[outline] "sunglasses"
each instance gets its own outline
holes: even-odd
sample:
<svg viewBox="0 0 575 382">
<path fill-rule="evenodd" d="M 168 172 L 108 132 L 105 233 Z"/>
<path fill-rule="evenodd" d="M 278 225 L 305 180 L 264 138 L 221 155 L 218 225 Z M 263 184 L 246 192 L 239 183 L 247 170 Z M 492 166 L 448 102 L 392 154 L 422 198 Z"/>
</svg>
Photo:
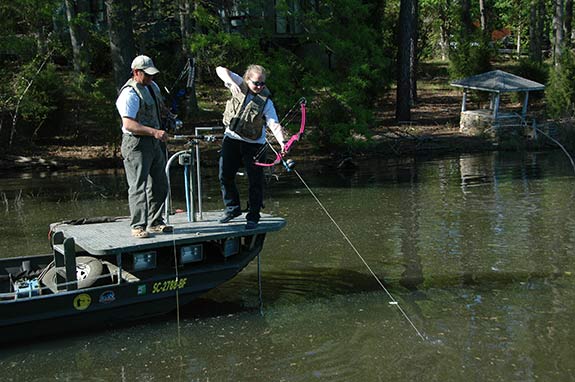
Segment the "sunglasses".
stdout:
<svg viewBox="0 0 575 382">
<path fill-rule="evenodd" d="M 256 81 L 250 80 L 250 81 L 254 86 L 261 87 L 265 86 L 265 82 L 263 81 Z"/>
</svg>

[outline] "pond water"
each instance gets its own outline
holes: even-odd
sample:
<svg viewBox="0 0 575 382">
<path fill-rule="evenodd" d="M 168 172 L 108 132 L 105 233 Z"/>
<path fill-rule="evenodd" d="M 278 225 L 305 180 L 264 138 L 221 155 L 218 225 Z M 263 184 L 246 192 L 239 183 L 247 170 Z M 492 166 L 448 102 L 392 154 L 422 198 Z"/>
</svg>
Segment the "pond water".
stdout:
<svg viewBox="0 0 575 382">
<path fill-rule="evenodd" d="M 256 264 L 252 264 L 234 279 L 181 310 L 179 324 L 175 314 L 112 329 L 17 346 L 6 346 L 0 350 L 0 381 L 8 381 L 326 381 L 575 381 L 575 334 L 572 323 L 575 312 L 575 263 L 574 170 L 562 152 L 536 153 L 493 153 L 428 160 L 372 160 L 359 162 L 356 170 L 338 171 L 332 166 L 298 165 L 298 172 L 351 242 L 354 250 L 295 174 L 280 174 L 267 185 L 266 212 L 285 217 L 288 223 L 282 231 L 268 235 L 261 258 L 264 314 L 260 315 Z M 46 229 L 51 222 L 87 216 L 119 216 L 127 214 L 126 187 L 122 171 L 63 174 L 42 174 L 0 179 L 0 239 L 3 257 L 49 252 Z M 220 209 L 220 200 L 214 169 L 207 169 L 204 181 L 204 209 Z M 183 189 L 174 190 L 175 206 L 183 206 Z"/>
</svg>

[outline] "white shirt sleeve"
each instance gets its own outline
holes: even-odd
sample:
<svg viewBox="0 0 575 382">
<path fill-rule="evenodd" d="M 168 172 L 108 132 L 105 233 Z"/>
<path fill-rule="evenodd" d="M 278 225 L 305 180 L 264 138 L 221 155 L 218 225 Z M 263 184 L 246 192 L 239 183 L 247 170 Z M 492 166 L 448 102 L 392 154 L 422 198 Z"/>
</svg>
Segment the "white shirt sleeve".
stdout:
<svg viewBox="0 0 575 382">
<path fill-rule="evenodd" d="M 269 99 L 264 108 L 263 112 L 266 119 L 266 123 L 267 127 L 271 130 L 275 137 L 278 142 L 283 142 L 284 140 L 283 132 L 280 124 L 279 123 L 277 113 L 274 105 L 271 99 Z"/>
<path fill-rule="evenodd" d="M 240 85 L 244 82 L 242 77 L 239 75 L 235 73 L 230 71 L 230 76 L 234 82 L 238 85 Z"/>
<path fill-rule="evenodd" d="M 127 87 L 122 90 L 116 101 L 116 106 L 119 113 L 121 117 L 127 117 L 133 119 L 135 119 L 139 110 L 140 104 L 140 100 L 135 90 L 129 87 Z"/>
</svg>

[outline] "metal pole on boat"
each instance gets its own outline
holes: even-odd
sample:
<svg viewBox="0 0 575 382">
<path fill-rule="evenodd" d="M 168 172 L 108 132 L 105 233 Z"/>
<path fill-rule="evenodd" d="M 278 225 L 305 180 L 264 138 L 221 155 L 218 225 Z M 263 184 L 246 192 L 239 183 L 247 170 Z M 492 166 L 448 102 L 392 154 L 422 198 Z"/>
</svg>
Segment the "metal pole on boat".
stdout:
<svg viewBox="0 0 575 382">
<path fill-rule="evenodd" d="M 184 165 L 184 178 L 186 198 L 186 206 L 188 222 L 192 222 L 192 210 L 190 196 L 190 185 L 189 174 L 190 168 L 189 170 L 190 165 Z"/>
<path fill-rule="evenodd" d="M 202 196 L 201 169 L 199 140 L 204 140 L 207 142 L 214 142 L 217 138 L 216 136 L 206 135 L 201 135 L 200 132 L 221 132 L 225 128 L 217 127 L 195 127 L 195 136 L 181 135 L 175 135 L 173 139 L 189 139 L 190 148 L 185 151 L 181 151 L 173 155 L 168 162 L 166 166 L 166 174 L 168 177 L 168 186 L 169 184 L 169 168 L 174 159 L 183 154 L 187 154 L 187 160 L 180 159 L 179 163 L 186 166 L 190 165 L 189 169 L 185 169 L 186 203 L 188 214 L 188 221 L 198 221 L 203 219 Z M 194 188 L 196 186 L 197 200 L 194 200 Z M 166 202 L 166 216 L 168 216 L 168 202 Z M 194 203 L 197 203 L 197 214 L 195 208 Z M 192 152 L 195 151 L 195 159 Z M 171 196 L 169 192 L 168 198 Z M 194 172 L 194 165 L 195 167 L 195 175 Z M 165 220 L 169 223 L 168 219 Z"/>
<path fill-rule="evenodd" d="M 183 150 L 176 153 L 170 158 L 169 159 L 166 165 L 165 172 L 167 180 L 168 188 L 168 194 L 165 201 L 165 219 L 167 224 L 169 224 L 169 220 L 171 205 L 171 184 L 170 180 L 169 171 L 170 167 L 174 160 L 180 156 L 181 155 L 188 152 L 188 150 Z"/>
<path fill-rule="evenodd" d="M 202 204 L 201 178 L 200 161 L 200 148 L 197 144 L 195 148 L 196 160 L 196 174 L 197 194 L 198 216 L 198 220 L 203 221 L 202 211 L 203 213 Z M 206 128 L 195 128 L 195 134 L 198 135 L 198 132 Z"/>
<path fill-rule="evenodd" d="M 264 316 L 263 299 L 262 283 L 261 266 L 261 251 L 257 256 L 257 264 L 258 284 L 258 288 L 259 306 L 260 314 L 262 317 Z"/>
<path fill-rule="evenodd" d="M 200 149 L 199 145 L 196 145 L 195 150 L 196 158 L 195 156 L 196 161 L 195 165 L 196 167 L 196 174 L 197 196 L 198 220 L 203 220 L 202 195 L 201 171 L 200 154 Z M 199 136 L 201 132 L 221 132 L 225 128 L 216 126 L 210 127 L 195 127 L 195 134 Z M 207 141 L 212 142 L 216 139 L 213 136 L 212 139 L 208 139 Z"/>
<path fill-rule="evenodd" d="M 170 224 L 169 223 L 169 219 L 171 206 L 170 200 L 171 202 L 171 185 L 169 173 L 169 170 L 172 163 L 181 151 L 180 151 L 168 159 L 165 169 L 165 173 L 167 181 L 168 189 L 168 193 L 164 204 L 165 216 L 166 223 Z"/>
</svg>

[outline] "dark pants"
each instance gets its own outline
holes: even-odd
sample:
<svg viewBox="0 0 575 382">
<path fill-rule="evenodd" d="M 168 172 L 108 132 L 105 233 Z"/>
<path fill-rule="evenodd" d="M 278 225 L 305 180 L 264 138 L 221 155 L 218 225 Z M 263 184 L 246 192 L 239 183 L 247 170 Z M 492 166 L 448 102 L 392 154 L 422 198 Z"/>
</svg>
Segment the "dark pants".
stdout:
<svg viewBox="0 0 575 382">
<path fill-rule="evenodd" d="M 219 177 L 224 205 L 226 214 L 236 214 L 241 211 L 240 197 L 235 181 L 236 173 L 243 164 L 247 174 L 249 184 L 248 193 L 249 209 L 246 219 L 250 221 L 258 222 L 260 218 L 260 210 L 263 204 L 264 173 L 263 167 L 254 165 L 254 157 L 261 147 L 261 144 L 248 143 L 243 141 L 225 137 L 222 143 L 222 148 L 219 161 Z"/>
</svg>

